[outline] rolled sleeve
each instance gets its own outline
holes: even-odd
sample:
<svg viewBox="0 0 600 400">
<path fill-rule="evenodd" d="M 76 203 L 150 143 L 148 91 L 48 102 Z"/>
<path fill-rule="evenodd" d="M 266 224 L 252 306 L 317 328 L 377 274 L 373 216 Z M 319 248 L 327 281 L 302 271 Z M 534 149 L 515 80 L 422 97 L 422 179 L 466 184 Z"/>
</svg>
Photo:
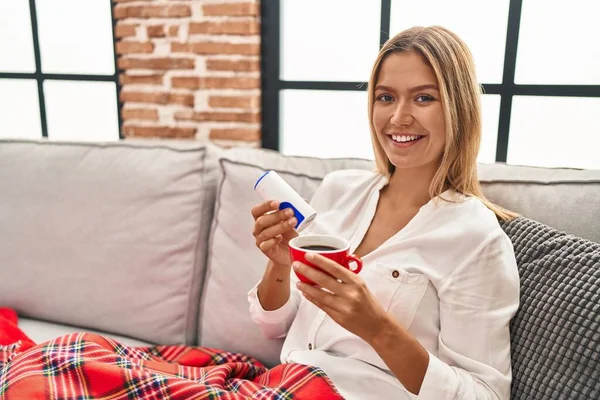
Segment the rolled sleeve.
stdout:
<svg viewBox="0 0 600 400">
<path fill-rule="evenodd" d="M 454 369 L 429 352 L 429 364 L 418 396 L 412 396 L 416 399 L 438 399 L 440 400 L 453 399 L 458 387 L 458 377 Z"/>
<path fill-rule="evenodd" d="M 296 290 L 292 289 L 290 292 L 290 296 L 285 304 L 279 308 L 275 310 L 268 311 L 263 308 L 258 297 L 258 290 L 259 282 L 249 291 L 247 295 L 250 306 L 251 319 L 255 322 L 265 337 L 270 338 L 280 338 L 285 336 L 297 312 L 299 304 L 299 296 Z"/>
</svg>

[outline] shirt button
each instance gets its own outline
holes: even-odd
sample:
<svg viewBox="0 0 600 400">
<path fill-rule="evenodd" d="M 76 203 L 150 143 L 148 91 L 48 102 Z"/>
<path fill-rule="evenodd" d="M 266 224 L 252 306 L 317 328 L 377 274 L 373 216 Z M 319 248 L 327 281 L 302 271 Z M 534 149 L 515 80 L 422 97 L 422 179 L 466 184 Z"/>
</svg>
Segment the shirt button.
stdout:
<svg viewBox="0 0 600 400">
<path fill-rule="evenodd" d="M 399 274 L 400 273 L 396 270 L 395 269 L 392 273 L 393 278 L 398 278 Z"/>
<path fill-rule="evenodd" d="M 312 350 L 313 347 L 311 343 L 308 344 L 308 349 L 311 350 Z"/>
</svg>

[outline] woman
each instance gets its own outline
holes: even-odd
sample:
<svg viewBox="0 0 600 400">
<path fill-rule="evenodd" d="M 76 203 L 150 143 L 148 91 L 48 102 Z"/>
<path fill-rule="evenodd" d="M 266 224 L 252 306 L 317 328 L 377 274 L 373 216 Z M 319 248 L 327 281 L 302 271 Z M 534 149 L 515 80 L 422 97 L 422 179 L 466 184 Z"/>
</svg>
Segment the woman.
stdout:
<svg viewBox="0 0 600 400">
<path fill-rule="evenodd" d="M 363 271 L 357 275 L 318 255 L 312 261 L 332 276 L 304 265 L 291 265 L 286 242 L 297 235 L 291 227 L 296 223 L 287 210 L 278 211 L 275 202 L 254 206 L 256 245 L 270 259 L 261 282 L 249 293 L 251 316 L 267 337 L 287 337 L 281 353 L 281 362 L 295 362 L 321 367 L 346 399 L 424 398 L 429 399 L 509 399 L 511 372 L 509 322 L 519 305 L 519 278 L 512 244 L 497 222 L 515 216 L 484 199 L 477 180 L 476 162 L 481 136 L 480 88 L 477 83 L 472 57 L 465 43 L 453 33 L 441 27 L 416 27 L 405 31 L 390 39 L 382 48 L 374 65 L 368 89 L 370 127 L 378 171 L 337 171 L 326 176 L 311 202 L 319 214 L 309 231 L 341 236 L 351 241 L 351 251 L 363 258 Z M 292 280 L 291 267 L 328 291 Z"/>
</svg>

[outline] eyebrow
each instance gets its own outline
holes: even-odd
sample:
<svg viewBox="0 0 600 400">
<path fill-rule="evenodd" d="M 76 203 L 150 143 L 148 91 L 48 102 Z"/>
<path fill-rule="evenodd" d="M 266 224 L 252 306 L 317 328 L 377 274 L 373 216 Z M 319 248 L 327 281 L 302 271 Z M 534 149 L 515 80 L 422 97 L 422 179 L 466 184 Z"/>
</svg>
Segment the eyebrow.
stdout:
<svg viewBox="0 0 600 400">
<path fill-rule="evenodd" d="M 439 91 L 439 89 L 437 85 L 433 84 L 426 84 L 422 85 L 416 86 L 408 90 L 411 92 L 413 92 L 428 89 L 433 89 Z M 392 88 L 387 86 L 382 85 L 378 85 L 377 87 L 376 85 L 375 91 L 379 90 L 394 91 L 396 91 Z"/>
</svg>

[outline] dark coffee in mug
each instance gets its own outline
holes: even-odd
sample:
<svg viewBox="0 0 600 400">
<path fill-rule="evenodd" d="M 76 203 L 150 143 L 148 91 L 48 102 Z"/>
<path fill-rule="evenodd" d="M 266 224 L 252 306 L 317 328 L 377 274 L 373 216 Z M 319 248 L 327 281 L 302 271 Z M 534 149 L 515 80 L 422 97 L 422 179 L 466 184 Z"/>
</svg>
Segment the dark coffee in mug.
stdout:
<svg viewBox="0 0 600 400">
<path fill-rule="evenodd" d="M 315 254 L 320 254 L 354 273 L 359 273 L 362 268 L 362 260 L 358 257 L 349 253 L 350 243 L 345 239 L 338 237 L 327 235 L 322 235 L 311 234 L 307 235 L 301 235 L 296 237 L 289 241 L 289 250 L 292 261 L 300 262 L 317 269 L 321 269 L 306 259 L 307 253 Z M 316 284 L 295 270 L 294 271 L 301 282 L 313 285 Z"/>
<path fill-rule="evenodd" d="M 305 250 L 312 251 L 335 251 L 339 249 L 334 247 L 329 246 L 319 245 L 308 245 L 306 246 L 302 246 L 301 248 Z"/>
</svg>

